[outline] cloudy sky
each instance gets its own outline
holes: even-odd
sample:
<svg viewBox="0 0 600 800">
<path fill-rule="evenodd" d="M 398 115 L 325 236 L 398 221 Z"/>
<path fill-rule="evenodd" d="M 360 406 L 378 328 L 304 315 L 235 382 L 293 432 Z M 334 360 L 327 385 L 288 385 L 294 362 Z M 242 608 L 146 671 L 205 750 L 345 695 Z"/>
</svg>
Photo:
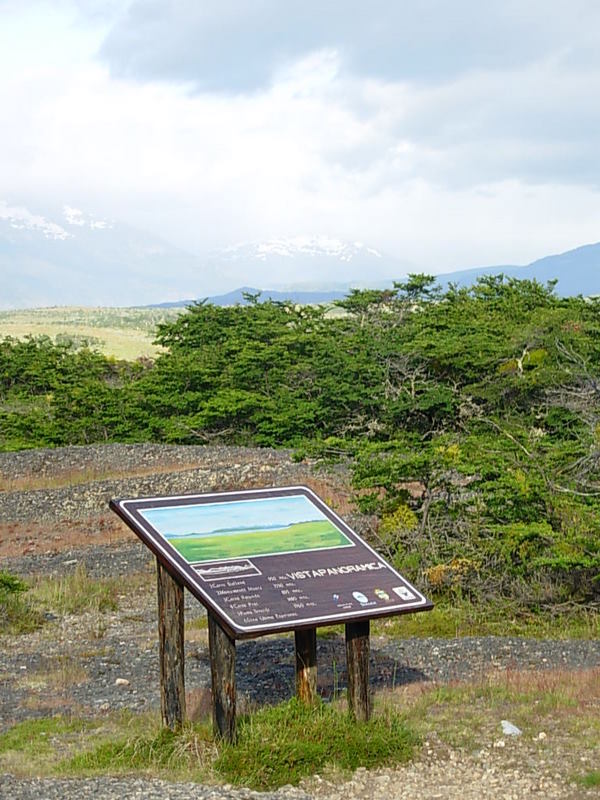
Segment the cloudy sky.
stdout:
<svg viewBox="0 0 600 800">
<path fill-rule="evenodd" d="M 24 203 L 35 211 L 63 203 L 150 230 L 195 253 L 243 241 L 310 234 L 360 241 L 434 272 L 483 264 L 520 263 L 600 239 L 600 3 L 596 0 L 419 0 L 133 0 L 54 0 L 47 2 L 0 0 L 0 202 Z"/>
</svg>

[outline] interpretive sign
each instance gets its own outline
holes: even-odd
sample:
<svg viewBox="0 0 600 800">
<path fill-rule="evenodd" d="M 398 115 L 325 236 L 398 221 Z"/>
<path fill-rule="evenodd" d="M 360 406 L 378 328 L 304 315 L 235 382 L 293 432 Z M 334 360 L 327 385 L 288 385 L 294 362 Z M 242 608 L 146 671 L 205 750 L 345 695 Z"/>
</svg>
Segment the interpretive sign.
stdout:
<svg viewBox="0 0 600 800">
<path fill-rule="evenodd" d="M 377 553 L 307 487 L 298 487 L 167 497 L 113 500 L 110 505 L 155 554 L 163 566 L 200 600 L 234 638 L 249 638 L 280 631 L 296 630 L 431 609 L 433 605 Z"/>
</svg>

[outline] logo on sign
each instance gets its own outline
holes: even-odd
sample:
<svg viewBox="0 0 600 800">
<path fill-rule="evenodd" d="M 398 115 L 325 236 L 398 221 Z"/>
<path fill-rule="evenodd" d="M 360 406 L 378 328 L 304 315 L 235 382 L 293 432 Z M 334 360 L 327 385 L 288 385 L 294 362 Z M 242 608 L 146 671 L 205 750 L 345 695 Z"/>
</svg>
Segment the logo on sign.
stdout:
<svg viewBox="0 0 600 800">
<path fill-rule="evenodd" d="M 407 587 L 401 586 L 399 587 L 394 587 L 393 590 L 401 599 L 406 600 L 413 600 L 417 598 L 414 593 L 410 591 Z"/>
<path fill-rule="evenodd" d="M 355 591 L 354 593 L 353 591 L 353 596 L 361 605 L 365 605 L 369 602 L 367 597 L 361 592 L 359 591 Z"/>
</svg>

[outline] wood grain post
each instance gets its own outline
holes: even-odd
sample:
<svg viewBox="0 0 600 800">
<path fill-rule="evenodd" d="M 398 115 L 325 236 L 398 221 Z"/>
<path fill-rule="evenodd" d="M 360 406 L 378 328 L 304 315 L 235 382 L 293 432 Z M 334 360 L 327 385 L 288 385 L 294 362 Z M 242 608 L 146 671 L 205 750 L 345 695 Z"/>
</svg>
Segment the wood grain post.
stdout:
<svg viewBox="0 0 600 800">
<path fill-rule="evenodd" d="M 208 615 L 209 647 L 211 670 L 213 717 L 213 729 L 216 736 L 232 743 L 236 741 L 236 698 L 235 667 L 236 657 L 235 642 L 221 626 L 209 610 Z"/>
<path fill-rule="evenodd" d="M 160 679 L 161 711 L 163 724 L 172 730 L 180 728 L 184 724 L 186 713 L 184 671 L 184 590 L 182 585 L 172 577 L 157 559 L 157 578 L 158 612 Z"/>
<path fill-rule="evenodd" d="M 296 677 L 296 693 L 299 700 L 308 705 L 314 704 L 317 696 L 317 664 L 316 641 L 316 627 L 311 629 L 295 631 Z"/>
<path fill-rule="evenodd" d="M 369 683 L 369 652 L 370 646 L 369 637 L 370 627 L 369 620 L 346 623 L 345 629 L 348 684 L 348 699 L 349 711 L 357 721 L 366 721 L 370 718 L 371 710 Z"/>
</svg>

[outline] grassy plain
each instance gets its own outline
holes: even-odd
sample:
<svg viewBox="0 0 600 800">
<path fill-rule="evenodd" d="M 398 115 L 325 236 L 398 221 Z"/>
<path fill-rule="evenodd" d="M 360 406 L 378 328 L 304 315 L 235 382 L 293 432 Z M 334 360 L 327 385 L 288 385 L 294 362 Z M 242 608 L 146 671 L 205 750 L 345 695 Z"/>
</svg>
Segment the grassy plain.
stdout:
<svg viewBox="0 0 600 800">
<path fill-rule="evenodd" d="M 182 312 L 180 308 L 167 308 L 51 307 L 31 309 L 0 311 L 0 338 L 10 337 L 22 339 L 28 336 L 47 336 L 58 342 L 70 339 L 76 343 L 89 342 L 90 346 L 105 354 L 119 359 L 134 360 L 139 357 L 155 357 L 162 349 L 153 344 L 155 327 L 162 322 L 172 320 Z"/>
<path fill-rule="evenodd" d="M 168 540 L 182 556 L 191 562 L 210 561 L 214 560 L 275 553 L 294 552 L 348 545 L 349 541 L 336 527 L 326 520 L 297 523 L 286 528 L 258 531 L 245 531 L 233 534 L 182 538 Z"/>
</svg>

